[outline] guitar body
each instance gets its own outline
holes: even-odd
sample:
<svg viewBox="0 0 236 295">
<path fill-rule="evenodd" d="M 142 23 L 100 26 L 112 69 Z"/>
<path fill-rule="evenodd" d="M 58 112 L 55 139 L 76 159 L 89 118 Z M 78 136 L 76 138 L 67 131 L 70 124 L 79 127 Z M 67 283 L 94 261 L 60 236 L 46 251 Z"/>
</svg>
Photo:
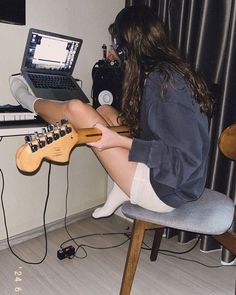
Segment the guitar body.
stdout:
<svg viewBox="0 0 236 295">
<path fill-rule="evenodd" d="M 221 151 L 224 155 L 232 160 L 236 160 L 236 124 L 232 124 L 223 131 L 219 139 L 219 147 Z"/>
<path fill-rule="evenodd" d="M 41 165 L 44 160 L 51 161 L 51 162 L 64 164 L 69 162 L 70 155 L 73 148 L 78 144 L 85 144 L 91 142 L 96 141 L 100 139 L 102 135 L 100 130 L 95 128 L 86 128 L 75 131 L 72 126 L 63 120 L 61 124 L 51 125 L 50 131 L 46 132 L 45 129 L 43 133 L 37 134 L 33 138 L 27 139 L 27 142 L 18 149 L 16 155 L 16 162 L 18 169 L 23 172 L 32 173 L 39 169 Z M 112 130 L 120 134 L 125 136 L 129 136 L 129 131 L 126 127 L 122 126 L 116 126 L 114 127 L 108 127 Z"/>
</svg>

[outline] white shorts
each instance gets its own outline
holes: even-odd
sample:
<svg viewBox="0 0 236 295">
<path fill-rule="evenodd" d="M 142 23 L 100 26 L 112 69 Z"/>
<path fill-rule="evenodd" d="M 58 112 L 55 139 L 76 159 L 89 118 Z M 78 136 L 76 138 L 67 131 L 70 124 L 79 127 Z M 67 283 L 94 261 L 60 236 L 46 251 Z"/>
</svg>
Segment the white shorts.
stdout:
<svg viewBox="0 0 236 295">
<path fill-rule="evenodd" d="M 150 182 L 150 170 L 146 165 L 142 163 L 138 163 L 137 166 L 132 184 L 131 189 L 130 197 L 130 201 L 132 204 L 136 204 L 144 208 L 152 211 L 161 212 L 169 212 L 174 210 L 175 208 L 169 206 L 162 201 L 160 199 L 156 194 L 152 187 L 152 186 Z"/>
</svg>

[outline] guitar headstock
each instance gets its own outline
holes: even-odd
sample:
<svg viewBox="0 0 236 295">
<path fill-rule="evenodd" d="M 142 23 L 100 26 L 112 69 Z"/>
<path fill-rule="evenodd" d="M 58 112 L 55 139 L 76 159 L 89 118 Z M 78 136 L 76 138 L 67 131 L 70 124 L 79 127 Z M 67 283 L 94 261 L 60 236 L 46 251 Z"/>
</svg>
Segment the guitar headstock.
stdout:
<svg viewBox="0 0 236 295">
<path fill-rule="evenodd" d="M 26 172 L 33 172 L 37 170 L 40 166 L 43 160 L 49 160 L 58 163 L 65 163 L 69 161 L 70 154 L 72 149 L 78 142 L 78 134 L 66 120 L 62 119 L 62 120 L 54 125 L 51 124 L 47 126 L 47 129 L 43 128 L 41 133 L 35 132 L 33 136 L 25 136 L 25 144 L 18 149 L 16 156 L 16 160 L 17 166 L 21 171 Z"/>
</svg>

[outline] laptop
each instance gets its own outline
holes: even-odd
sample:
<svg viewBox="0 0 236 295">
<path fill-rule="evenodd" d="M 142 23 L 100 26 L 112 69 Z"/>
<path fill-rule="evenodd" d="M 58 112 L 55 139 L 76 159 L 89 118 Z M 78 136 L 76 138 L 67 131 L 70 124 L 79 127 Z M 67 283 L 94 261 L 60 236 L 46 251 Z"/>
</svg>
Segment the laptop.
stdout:
<svg viewBox="0 0 236 295">
<path fill-rule="evenodd" d="M 31 28 L 29 32 L 24 54 L 21 70 L 23 76 L 36 97 L 54 100 L 60 100 L 64 101 L 72 99 L 79 99 L 88 104 L 88 99 L 72 75 L 79 53 L 83 40 L 77 38 Z"/>
</svg>

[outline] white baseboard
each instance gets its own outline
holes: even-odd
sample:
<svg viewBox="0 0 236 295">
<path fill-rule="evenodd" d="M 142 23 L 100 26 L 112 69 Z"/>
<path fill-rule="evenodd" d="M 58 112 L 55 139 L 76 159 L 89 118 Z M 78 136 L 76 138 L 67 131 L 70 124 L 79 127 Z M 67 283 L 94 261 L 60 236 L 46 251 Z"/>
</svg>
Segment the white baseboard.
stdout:
<svg viewBox="0 0 236 295">
<path fill-rule="evenodd" d="M 31 239 L 40 236 L 44 234 L 44 228 L 45 227 L 42 226 L 35 228 L 25 232 L 18 234 L 14 236 L 10 237 L 10 242 L 11 246 L 13 246 Z M 92 213 L 96 207 L 95 208 L 91 208 L 87 210 L 81 212 L 67 217 L 67 225 L 71 224 L 90 217 Z M 64 225 L 64 218 L 57 220 L 47 224 L 46 227 L 47 232 L 50 232 L 63 227 Z M 8 248 L 8 246 L 7 239 L 5 239 L 0 241 L 0 250 L 2 250 Z"/>
</svg>

